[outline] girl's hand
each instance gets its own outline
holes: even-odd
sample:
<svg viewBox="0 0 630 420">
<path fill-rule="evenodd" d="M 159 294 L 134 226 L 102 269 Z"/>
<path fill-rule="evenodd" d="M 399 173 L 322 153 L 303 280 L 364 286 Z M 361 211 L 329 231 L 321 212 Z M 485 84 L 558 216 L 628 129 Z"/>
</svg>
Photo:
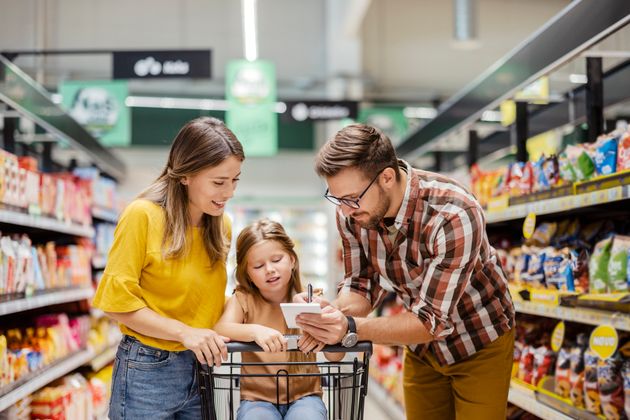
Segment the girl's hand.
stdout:
<svg viewBox="0 0 630 420">
<path fill-rule="evenodd" d="M 326 344 L 317 340 L 307 333 L 303 333 L 303 334 L 298 341 L 298 346 L 299 350 L 306 354 L 313 352 L 318 352 L 322 350 L 325 345 Z"/>
<path fill-rule="evenodd" d="M 254 332 L 254 341 L 266 352 L 279 352 L 286 351 L 288 343 L 287 340 L 282 333 L 274 329 L 260 325 L 256 325 Z"/>
<path fill-rule="evenodd" d="M 229 341 L 229 338 L 221 336 L 211 329 L 207 329 L 187 327 L 182 333 L 180 342 L 188 349 L 194 353 L 200 363 L 204 364 L 213 365 L 219 367 L 222 360 L 227 360 L 227 347 L 225 343 Z"/>
</svg>

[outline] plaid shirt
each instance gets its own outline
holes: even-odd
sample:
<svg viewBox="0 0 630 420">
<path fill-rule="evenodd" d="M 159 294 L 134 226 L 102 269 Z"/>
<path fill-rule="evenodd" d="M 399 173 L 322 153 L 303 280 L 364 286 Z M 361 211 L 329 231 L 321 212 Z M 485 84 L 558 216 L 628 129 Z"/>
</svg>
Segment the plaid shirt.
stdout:
<svg viewBox="0 0 630 420">
<path fill-rule="evenodd" d="M 394 224 L 397 233 L 392 244 L 387 227 L 381 222 L 376 229 L 364 229 L 337 210 L 337 226 L 342 238 L 345 278 L 339 285 L 339 291 L 358 293 L 370 301 L 373 307 L 378 306 L 385 296 L 385 290 L 379 282 L 386 281 L 403 302 L 406 309 L 415 314 L 435 339 L 429 343 L 409 346 L 418 356 L 430 349 L 442 365 L 455 363 L 472 355 L 514 327 L 514 310 L 506 279 L 494 250 L 490 245 L 486 234 L 484 213 L 478 202 L 466 189 L 456 182 L 438 174 L 414 169 L 404 161 L 399 161 L 401 168 L 408 174 L 405 194 Z"/>
</svg>

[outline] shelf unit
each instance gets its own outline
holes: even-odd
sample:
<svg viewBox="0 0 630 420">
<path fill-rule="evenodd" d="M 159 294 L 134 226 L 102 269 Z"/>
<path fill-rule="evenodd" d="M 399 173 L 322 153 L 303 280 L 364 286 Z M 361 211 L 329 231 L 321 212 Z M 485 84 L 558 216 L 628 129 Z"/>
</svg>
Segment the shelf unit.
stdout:
<svg viewBox="0 0 630 420">
<path fill-rule="evenodd" d="M 0 209 L 0 223 L 43 230 L 53 232 L 90 238 L 94 237 L 94 230 L 92 226 L 86 226 L 68 223 L 63 222 L 49 217 L 41 216 L 36 216 L 5 209 Z"/>
<path fill-rule="evenodd" d="M 531 212 L 540 215 L 568 212 L 578 209 L 630 199 L 630 185 L 626 185 L 587 193 L 554 198 L 551 199 L 511 206 L 504 210 L 496 211 L 489 211 L 486 218 L 487 224 L 516 220 L 524 218 Z"/>
<path fill-rule="evenodd" d="M 603 324 L 607 324 L 612 326 L 619 330 L 626 331 L 630 331 L 630 314 L 586 308 L 576 308 L 550 305 L 527 301 L 514 301 L 515 308 L 518 313 L 534 315 L 597 326 Z"/>
<path fill-rule="evenodd" d="M 90 362 L 94 357 L 94 353 L 90 350 L 82 350 L 71 355 L 37 373 L 28 381 L 16 388 L 0 396 L 0 412 L 14 404 L 21 399 L 36 391 L 51 382 Z M 0 393 L 3 391 L 0 388 Z"/>
<path fill-rule="evenodd" d="M 401 420 L 406 418 L 404 410 L 401 406 L 389 393 L 382 385 L 372 378 L 369 378 L 368 385 L 368 397 L 377 403 L 388 416 L 390 420 Z"/>
<path fill-rule="evenodd" d="M 21 312 L 43 307 L 82 300 L 92 298 L 94 291 L 91 287 L 84 288 L 55 290 L 39 294 L 29 297 L 2 302 L 0 302 L 0 316 Z"/>
<path fill-rule="evenodd" d="M 118 345 L 114 345 L 109 347 L 102 351 L 90 360 L 89 365 L 94 372 L 99 371 L 110 363 L 115 359 L 118 347 Z"/>
<path fill-rule="evenodd" d="M 110 209 L 106 209 L 98 207 L 92 207 L 92 218 L 102 221 L 114 224 L 118 223 L 118 212 L 114 210 Z"/>
<path fill-rule="evenodd" d="M 573 417 L 568 416 L 561 412 L 537 401 L 534 391 L 519 385 L 513 382 L 510 387 L 508 398 L 509 402 L 539 417 L 544 420 L 571 420 Z"/>
</svg>

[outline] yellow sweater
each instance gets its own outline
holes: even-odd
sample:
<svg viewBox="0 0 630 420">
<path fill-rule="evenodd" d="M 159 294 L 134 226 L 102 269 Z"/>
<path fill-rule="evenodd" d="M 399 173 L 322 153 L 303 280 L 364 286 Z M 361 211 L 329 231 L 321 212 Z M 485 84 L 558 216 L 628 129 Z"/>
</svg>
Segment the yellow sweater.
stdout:
<svg viewBox="0 0 630 420">
<path fill-rule="evenodd" d="M 113 244 L 109 253 L 107 265 L 93 300 L 93 306 L 107 312 L 130 312 L 146 307 L 163 316 L 178 320 L 187 325 L 198 328 L 212 328 L 220 317 L 225 302 L 226 272 L 225 261 L 218 261 L 212 264 L 205 250 L 199 228 L 191 228 L 192 241 L 186 256 L 176 259 L 162 257 L 162 240 L 164 229 L 164 209 L 150 201 L 139 199 L 131 203 L 122 214 L 115 231 Z M 182 343 L 145 336 L 120 324 L 122 333 L 132 336 L 147 345 L 170 351 L 186 350 Z M 231 225 L 228 217 L 224 215 L 224 225 L 227 237 L 231 238 Z"/>
</svg>

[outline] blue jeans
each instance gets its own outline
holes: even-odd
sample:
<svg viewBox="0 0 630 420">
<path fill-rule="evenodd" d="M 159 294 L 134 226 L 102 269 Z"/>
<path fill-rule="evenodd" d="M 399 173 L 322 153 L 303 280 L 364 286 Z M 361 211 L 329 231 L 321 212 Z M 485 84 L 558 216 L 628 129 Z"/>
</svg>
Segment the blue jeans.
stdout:
<svg viewBox="0 0 630 420">
<path fill-rule="evenodd" d="M 124 336 L 119 346 L 114 364 L 109 416 L 110 420 L 137 419 L 149 419 L 153 420 L 168 419 L 184 420 L 201 418 L 201 404 L 198 389 L 195 355 L 190 351 L 171 352 L 144 345 L 131 336 Z"/>
<path fill-rule="evenodd" d="M 280 405 L 277 409 L 275 404 L 271 402 L 242 400 L 238 409 L 237 416 L 237 420 L 254 420 L 258 419 L 273 420 L 327 420 L 327 411 L 322 399 L 318 396 L 314 395 L 301 398 L 289 404 Z"/>
</svg>

